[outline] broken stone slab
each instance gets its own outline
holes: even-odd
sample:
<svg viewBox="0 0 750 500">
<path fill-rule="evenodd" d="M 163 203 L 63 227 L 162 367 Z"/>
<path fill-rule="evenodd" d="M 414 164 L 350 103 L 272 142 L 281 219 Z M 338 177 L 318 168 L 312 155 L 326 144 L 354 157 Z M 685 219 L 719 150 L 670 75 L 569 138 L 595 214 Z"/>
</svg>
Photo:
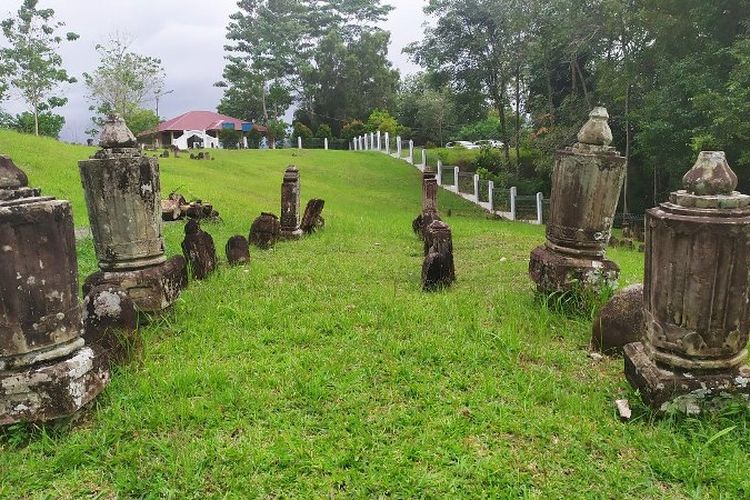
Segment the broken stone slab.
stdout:
<svg viewBox="0 0 750 500">
<path fill-rule="evenodd" d="M 278 217 L 272 213 L 263 212 L 252 224 L 250 229 L 248 241 L 252 244 L 261 249 L 269 249 L 273 247 L 280 237 L 280 225 Z"/>
<path fill-rule="evenodd" d="M 424 260 L 422 268 L 422 286 L 424 291 L 435 291 L 450 286 L 455 280 L 455 270 L 453 256 L 452 237 L 450 227 L 442 221 L 433 221 L 428 228 L 430 235 L 431 246 L 429 252 Z"/>
<path fill-rule="evenodd" d="M 110 285 L 103 285 L 94 288 L 84 297 L 83 308 L 84 337 L 86 345 L 93 346 L 96 352 L 101 354 L 111 366 L 127 364 L 141 348 L 140 338 L 137 334 L 139 320 L 137 308 L 126 291 L 120 288 Z"/>
<path fill-rule="evenodd" d="M 225 249 L 227 260 L 230 265 L 242 265 L 250 262 L 249 242 L 243 235 L 235 235 L 228 240 Z"/>
<path fill-rule="evenodd" d="M 619 277 L 620 269 L 612 260 L 586 257 L 577 257 L 556 252 L 541 245 L 532 252 L 529 267 L 529 275 L 537 285 L 539 291 L 546 293 L 552 293 L 556 291 L 572 290 L 579 285 L 599 289 L 615 286 Z"/>
<path fill-rule="evenodd" d="M 618 412 L 619 417 L 622 422 L 628 422 L 632 417 L 632 411 L 630 407 L 628 399 L 619 399 L 615 401 L 615 405 Z"/>
<path fill-rule="evenodd" d="M 624 346 L 630 343 L 639 341 L 643 337 L 644 331 L 643 300 L 643 284 L 636 284 L 625 288 L 617 292 L 599 312 L 593 323 L 591 344 L 594 349 L 609 355 L 618 353 L 622 353 Z"/>
<path fill-rule="evenodd" d="M 311 199 L 307 205 L 301 223 L 301 228 L 304 234 L 311 234 L 325 226 L 325 219 L 321 216 L 325 205 L 325 201 L 321 199 Z"/>
<path fill-rule="evenodd" d="M 212 236 L 201 229 L 199 222 L 195 219 L 190 219 L 185 226 L 185 235 L 182 245 L 183 254 L 188 263 L 188 266 L 194 279 L 201 280 L 208 278 L 217 268 L 218 261 L 214 242 Z"/>
</svg>

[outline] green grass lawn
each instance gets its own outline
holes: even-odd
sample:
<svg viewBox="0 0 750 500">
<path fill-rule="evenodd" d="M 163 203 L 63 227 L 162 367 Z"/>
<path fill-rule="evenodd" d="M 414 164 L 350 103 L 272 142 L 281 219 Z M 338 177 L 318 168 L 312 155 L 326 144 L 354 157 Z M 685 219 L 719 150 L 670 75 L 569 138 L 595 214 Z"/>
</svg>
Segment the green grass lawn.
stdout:
<svg viewBox="0 0 750 500">
<path fill-rule="evenodd" d="M 204 225 L 222 251 L 228 236 L 245 233 L 260 210 L 277 212 L 284 167 L 295 163 L 301 170 L 303 204 L 311 197 L 325 198 L 327 229 L 311 237 L 264 252 L 253 250 L 249 268 L 223 268 L 208 281 L 191 284 L 170 315 L 141 329 L 146 345 L 142 360 L 119 370 L 108 388 L 79 420 L 40 427 L 17 425 L 0 433 L 0 497 L 156 496 L 311 497 L 338 496 L 519 497 L 741 497 L 750 495 L 750 413 L 739 408 L 700 418 L 651 418 L 623 378 L 621 359 L 592 360 L 587 353 L 591 319 L 555 313 L 536 300 L 527 273 L 529 251 L 544 240 L 542 227 L 488 219 L 481 210 L 447 192 L 440 192 L 439 206 L 453 230 L 458 282 L 448 291 L 428 295 L 420 291 L 421 245 L 410 229 L 420 207 L 420 176 L 415 168 L 377 153 L 285 151 L 216 152 L 216 161 L 162 160 L 162 188 L 213 202 L 222 215 L 222 223 Z M 0 131 L 0 151 L 10 154 L 46 193 L 73 200 L 77 226 L 88 226 L 76 163 L 94 150 Z M 641 281 L 642 254 L 616 248 L 609 255 L 623 267 L 622 285 Z M 636 419 L 624 425 L 615 415 L 614 399 L 630 397 Z M 96 269 L 91 240 L 79 246 L 81 277 Z M 178 253 L 182 226 L 170 223 L 165 230 L 169 253 Z"/>
</svg>

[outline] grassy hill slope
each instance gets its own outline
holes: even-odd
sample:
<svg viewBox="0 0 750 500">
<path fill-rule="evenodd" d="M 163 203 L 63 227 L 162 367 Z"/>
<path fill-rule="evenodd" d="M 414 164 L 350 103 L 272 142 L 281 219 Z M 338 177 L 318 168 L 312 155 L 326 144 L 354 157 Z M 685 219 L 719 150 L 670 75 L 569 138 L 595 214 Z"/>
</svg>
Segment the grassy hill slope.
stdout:
<svg viewBox="0 0 750 500">
<path fill-rule="evenodd" d="M 162 188 L 213 201 L 224 221 L 206 226 L 221 252 L 228 236 L 244 233 L 261 210 L 278 212 L 282 173 L 289 163 L 301 169 L 303 203 L 312 196 L 326 199 L 326 230 L 300 242 L 283 243 L 267 253 L 253 250 L 249 269 L 223 269 L 204 283 L 192 283 L 170 315 L 141 329 L 146 344 L 142 360 L 117 372 L 110 387 L 78 421 L 41 427 L 15 426 L 0 434 L 0 496 L 208 496 L 231 492 L 238 496 L 320 497 L 325 496 L 570 496 L 635 497 L 740 496 L 750 491 L 748 414 L 744 410 L 701 419 L 673 418 L 651 421 L 622 376 L 622 359 L 591 360 L 586 353 L 591 321 L 556 314 L 537 301 L 526 273 L 529 251 L 544 240 L 543 227 L 488 219 L 477 207 L 443 191 L 439 203 L 453 230 L 458 282 L 451 290 L 430 295 L 420 292 L 421 245 L 409 227 L 420 206 L 420 176 L 414 168 L 379 154 L 289 150 L 285 151 L 216 152 L 216 161 L 162 160 Z M 47 193 L 73 200 L 77 226 L 88 226 L 76 163 L 93 150 L 0 131 L 0 151 L 11 155 Z M 610 254 L 623 268 L 623 285 L 641 280 L 642 255 L 615 249 Z M 617 421 L 612 402 L 621 395 L 631 398 L 637 418 L 627 425 Z M 96 269 L 91 241 L 82 241 L 79 250 L 82 276 Z M 172 223 L 165 229 L 169 253 L 178 253 L 183 226 Z"/>
</svg>

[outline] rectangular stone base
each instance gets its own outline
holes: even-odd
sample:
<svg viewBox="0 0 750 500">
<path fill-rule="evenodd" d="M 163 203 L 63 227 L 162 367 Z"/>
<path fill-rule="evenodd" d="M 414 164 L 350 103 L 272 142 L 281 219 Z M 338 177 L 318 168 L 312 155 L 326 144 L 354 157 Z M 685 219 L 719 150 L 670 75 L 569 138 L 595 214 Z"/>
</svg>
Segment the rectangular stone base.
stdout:
<svg viewBox="0 0 750 500">
<path fill-rule="evenodd" d="M 68 357 L 17 370 L 0 372 L 0 425 L 7 425 L 18 422 L 42 422 L 72 415 L 96 397 L 109 383 L 110 377 L 108 366 L 103 357 L 90 347 L 83 347 Z"/>
<path fill-rule="evenodd" d="M 576 257 L 556 252 L 543 245 L 533 250 L 530 257 L 529 274 L 532 280 L 536 283 L 539 292 L 547 294 L 574 290 L 576 286 L 580 286 L 596 290 L 615 285 L 619 277 L 620 270 L 616 263 L 606 259 L 594 259 L 583 257 Z"/>
<path fill-rule="evenodd" d="M 649 356 L 643 344 L 638 342 L 624 346 L 624 368 L 626 377 L 630 384 L 639 391 L 644 402 L 655 411 L 661 413 L 674 409 L 689 413 L 699 413 L 712 399 L 730 396 L 740 396 L 746 399 L 750 396 L 750 368 L 743 367 L 734 372 L 712 374 L 671 371 L 657 366 Z"/>
<path fill-rule="evenodd" d="M 83 291 L 86 295 L 95 287 L 102 285 L 111 285 L 125 290 L 140 312 L 156 313 L 164 310 L 171 306 L 179 297 L 182 290 L 187 287 L 188 279 L 185 259 L 181 256 L 176 256 L 159 265 L 153 266 L 142 269 L 126 271 L 100 271 L 88 277 L 83 286 Z"/>
</svg>

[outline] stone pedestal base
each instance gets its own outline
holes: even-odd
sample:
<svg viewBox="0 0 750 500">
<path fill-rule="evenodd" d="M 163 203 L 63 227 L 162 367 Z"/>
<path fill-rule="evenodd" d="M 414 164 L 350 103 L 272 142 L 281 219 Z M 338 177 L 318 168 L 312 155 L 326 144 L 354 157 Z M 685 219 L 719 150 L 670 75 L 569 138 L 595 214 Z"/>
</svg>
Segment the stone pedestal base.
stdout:
<svg viewBox="0 0 750 500">
<path fill-rule="evenodd" d="M 18 422 L 41 422 L 72 415 L 97 396 L 109 382 L 110 376 L 107 363 L 91 347 L 83 347 L 68 357 L 15 370 L 0 372 L 0 425 L 6 425 Z"/>
<path fill-rule="evenodd" d="M 181 292 L 188 284 L 186 260 L 181 256 L 176 256 L 161 264 L 143 269 L 127 271 L 100 271 L 89 276 L 83 286 L 84 294 L 88 294 L 95 286 L 109 285 L 121 288 L 126 291 L 140 312 L 160 312 L 171 306 L 179 297 Z"/>
<path fill-rule="evenodd" d="M 744 366 L 733 372 L 703 374 L 668 370 L 660 367 L 650 358 L 643 344 L 638 342 L 625 346 L 625 375 L 630 384 L 639 391 L 644 402 L 657 412 L 664 412 L 672 408 L 689 413 L 698 413 L 711 400 L 718 397 L 735 396 L 750 397 L 750 367 Z"/>
<path fill-rule="evenodd" d="M 297 229 L 292 231 L 286 230 L 282 228 L 280 232 L 280 240 L 297 240 L 302 238 L 303 234 L 302 229 Z"/>
<path fill-rule="evenodd" d="M 545 246 L 541 246 L 532 251 L 530 259 L 529 272 L 531 278 L 537 285 L 538 290 L 543 293 L 550 293 L 573 290 L 578 286 L 598 290 L 608 286 L 614 286 L 618 279 L 620 270 L 618 265 L 607 259 L 599 260 L 582 257 L 575 257 L 559 253 L 549 249 Z"/>
</svg>

